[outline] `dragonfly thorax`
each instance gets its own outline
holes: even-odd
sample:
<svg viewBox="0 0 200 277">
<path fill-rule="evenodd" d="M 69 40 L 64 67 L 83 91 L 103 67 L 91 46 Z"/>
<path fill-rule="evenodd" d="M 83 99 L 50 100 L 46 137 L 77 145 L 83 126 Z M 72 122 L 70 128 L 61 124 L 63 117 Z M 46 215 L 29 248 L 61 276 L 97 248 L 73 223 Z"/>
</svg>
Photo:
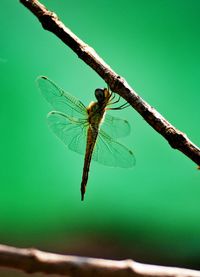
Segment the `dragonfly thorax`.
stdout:
<svg viewBox="0 0 200 277">
<path fill-rule="evenodd" d="M 105 108 L 101 103 L 97 102 L 91 102 L 87 109 L 88 113 L 88 120 L 91 126 L 93 126 L 93 127 L 98 129 L 101 122 L 105 113 Z"/>
</svg>

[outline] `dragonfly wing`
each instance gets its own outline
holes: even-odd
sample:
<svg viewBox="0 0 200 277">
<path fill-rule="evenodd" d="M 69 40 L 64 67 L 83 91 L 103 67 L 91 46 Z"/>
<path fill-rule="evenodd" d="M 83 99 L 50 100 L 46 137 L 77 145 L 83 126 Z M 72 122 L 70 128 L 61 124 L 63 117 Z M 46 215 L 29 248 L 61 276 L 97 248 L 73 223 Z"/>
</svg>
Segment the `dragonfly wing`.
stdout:
<svg viewBox="0 0 200 277">
<path fill-rule="evenodd" d="M 106 113 L 105 118 L 103 122 L 102 127 L 101 127 L 103 131 L 104 131 L 110 136 L 114 138 L 117 138 L 129 135 L 130 131 L 130 126 L 127 120 L 119 119 L 121 118 L 114 117 Z"/>
<path fill-rule="evenodd" d="M 48 124 L 51 129 L 56 135 L 57 137 L 61 139 L 65 145 L 67 145 L 69 149 L 80 154 L 85 154 L 86 145 L 87 137 L 87 129 L 88 125 L 86 120 L 79 120 L 71 118 L 61 112 L 53 111 L 48 114 L 47 120 L 48 118 Z"/>
<path fill-rule="evenodd" d="M 47 101 L 52 105 L 54 109 L 60 111 L 65 114 L 72 117 L 81 118 L 85 117 L 87 114 L 87 110 L 83 103 L 80 102 L 77 98 L 66 92 L 62 89 L 58 87 L 55 83 L 47 78 L 42 76 L 43 77 L 38 77 L 37 82 L 37 83 L 42 94 Z"/>
<path fill-rule="evenodd" d="M 100 163 L 108 166 L 117 167 L 127 168 L 131 167 L 135 165 L 135 159 L 134 155 L 131 150 L 130 150 L 126 147 L 113 139 L 102 130 L 100 130 L 93 154 L 92 159 Z"/>
</svg>

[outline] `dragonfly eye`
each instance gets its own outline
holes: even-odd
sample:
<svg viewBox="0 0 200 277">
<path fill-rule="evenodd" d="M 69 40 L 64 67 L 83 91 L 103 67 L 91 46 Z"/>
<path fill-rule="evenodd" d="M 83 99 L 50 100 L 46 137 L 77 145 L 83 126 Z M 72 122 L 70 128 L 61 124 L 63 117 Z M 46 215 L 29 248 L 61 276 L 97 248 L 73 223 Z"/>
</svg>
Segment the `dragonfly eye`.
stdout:
<svg viewBox="0 0 200 277">
<path fill-rule="evenodd" d="M 102 102 L 106 99 L 105 98 L 104 90 L 99 88 L 95 90 L 95 96 L 98 101 L 98 102 Z"/>
</svg>

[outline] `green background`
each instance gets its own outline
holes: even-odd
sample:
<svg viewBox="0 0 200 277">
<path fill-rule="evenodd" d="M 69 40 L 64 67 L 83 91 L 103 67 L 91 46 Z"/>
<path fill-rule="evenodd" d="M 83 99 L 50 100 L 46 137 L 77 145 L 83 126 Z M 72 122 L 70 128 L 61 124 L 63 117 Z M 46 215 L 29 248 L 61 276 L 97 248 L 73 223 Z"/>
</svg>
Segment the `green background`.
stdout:
<svg viewBox="0 0 200 277">
<path fill-rule="evenodd" d="M 199 173 L 195 164 L 180 152 L 173 150 L 163 138 L 157 133 L 131 108 L 120 111 L 112 111 L 113 115 L 127 119 L 130 123 L 132 131 L 130 136 L 119 140 L 134 151 L 137 162 L 135 167 L 131 169 L 110 168 L 92 162 L 85 202 L 80 202 L 80 185 L 83 162 L 83 157 L 67 149 L 50 131 L 46 123 L 46 114 L 52 109 L 37 89 L 35 80 L 38 75 L 46 75 L 87 105 L 94 99 L 94 88 L 106 86 L 104 81 L 53 34 L 43 30 L 37 19 L 18 1 L 10 1 L 2 0 L 0 15 L 0 121 L 1 125 L 0 148 L 0 243 L 23 247 L 36 247 L 54 252 L 87 256 L 111 258 L 132 258 L 142 262 L 200 268 L 200 190 Z M 154 107 L 176 127 L 187 134 L 194 143 L 200 144 L 199 116 L 200 88 L 200 1 L 167 0 L 141 1 L 129 0 L 105 1 L 80 1 L 42 0 L 47 7 L 57 13 L 60 19 L 77 35 L 96 50 L 105 61 L 134 88 L 141 97 Z M 0 270 L 2 276 L 7 274 L 5 270 Z M 17 276 L 25 276 L 19 272 Z"/>
</svg>

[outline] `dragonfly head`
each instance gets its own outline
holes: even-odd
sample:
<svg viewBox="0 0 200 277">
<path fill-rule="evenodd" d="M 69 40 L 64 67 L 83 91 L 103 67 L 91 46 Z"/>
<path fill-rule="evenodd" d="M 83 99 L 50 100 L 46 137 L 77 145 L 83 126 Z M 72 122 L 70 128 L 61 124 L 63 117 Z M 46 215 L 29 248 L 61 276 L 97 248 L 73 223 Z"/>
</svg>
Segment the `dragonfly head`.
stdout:
<svg viewBox="0 0 200 277">
<path fill-rule="evenodd" d="M 108 98 L 108 91 L 107 89 L 103 89 L 97 88 L 95 91 L 95 96 L 98 102 L 102 103 L 103 102 Z"/>
</svg>

